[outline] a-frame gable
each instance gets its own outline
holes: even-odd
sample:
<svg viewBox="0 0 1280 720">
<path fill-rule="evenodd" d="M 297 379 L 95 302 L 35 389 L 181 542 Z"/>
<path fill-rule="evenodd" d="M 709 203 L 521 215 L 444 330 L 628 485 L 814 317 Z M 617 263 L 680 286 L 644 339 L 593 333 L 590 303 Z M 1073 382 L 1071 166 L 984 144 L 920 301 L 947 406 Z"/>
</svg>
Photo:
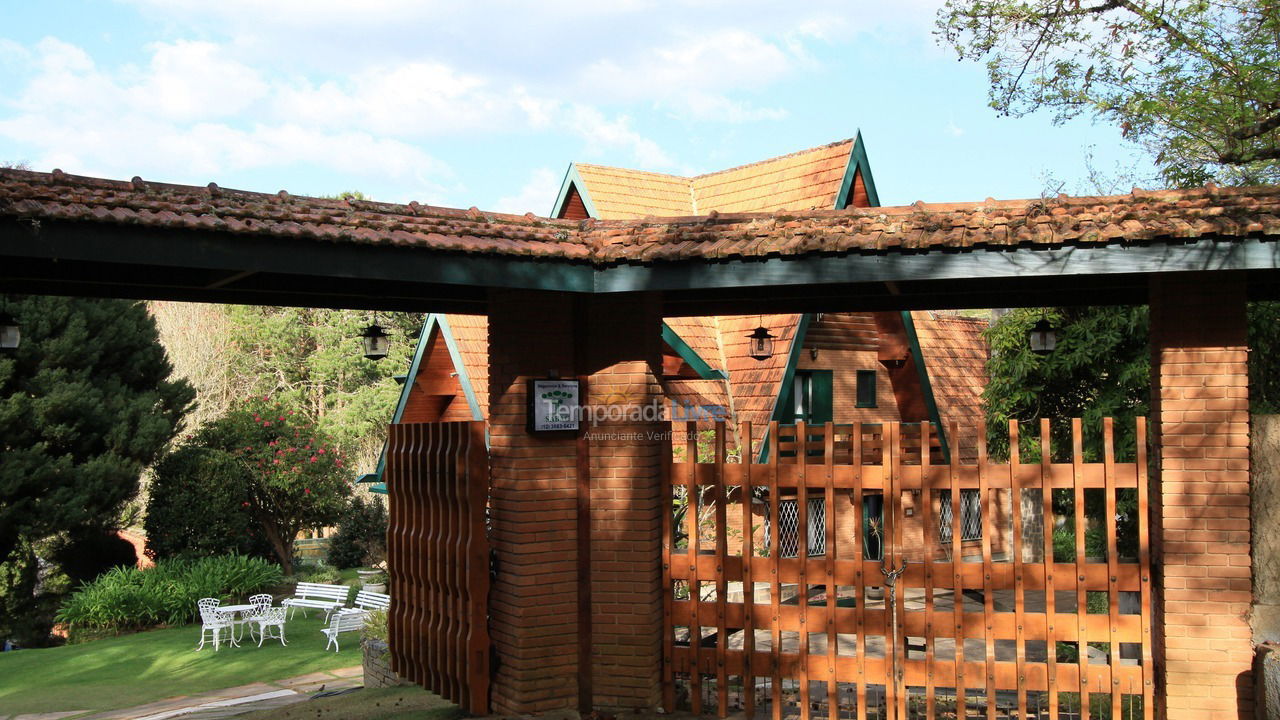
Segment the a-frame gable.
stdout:
<svg viewBox="0 0 1280 720">
<path fill-rule="evenodd" d="M 392 424 L 404 422 L 413 409 L 418 378 L 423 369 L 431 360 L 430 353 L 435 348 L 439 348 L 438 341 L 442 341 L 460 389 L 467 402 L 473 420 L 484 420 L 477 396 L 445 314 L 431 313 L 425 318 L 409 370 L 404 377 L 399 398 L 391 420 Z M 372 483 L 371 491 L 385 494 L 386 490 L 383 480 L 386 460 L 386 447 L 384 443 L 376 470 L 359 478 L 359 483 Z"/>
<path fill-rule="evenodd" d="M 575 163 L 570 163 L 564 177 L 553 208 L 550 217 L 564 219 L 576 219 L 599 218 L 586 185 L 578 171 Z"/>
<path fill-rule="evenodd" d="M 851 149 L 840 189 L 835 199 L 834 208 L 841 209 L 852 207 L 879 207 L 880 203 L 860 130 L 859 129 Z"/>
</svg>

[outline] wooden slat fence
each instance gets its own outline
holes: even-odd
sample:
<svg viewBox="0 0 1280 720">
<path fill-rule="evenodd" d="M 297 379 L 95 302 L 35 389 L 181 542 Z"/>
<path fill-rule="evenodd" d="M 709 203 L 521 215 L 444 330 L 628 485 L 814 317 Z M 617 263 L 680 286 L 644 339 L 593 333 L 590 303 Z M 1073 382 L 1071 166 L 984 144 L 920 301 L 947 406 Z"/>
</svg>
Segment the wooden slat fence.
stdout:
<svg viewBox="0 0 1280 720">
<path fill-rule="evenodd" d="M 485 519 L 490 484 L 483 422 L 392 424 L 390 428 L 385 475 L 390 502 L 388 537 L 389 589 L 392 599 L 389 615 L 389 641 L 393 671 L 459 705 L 465 712 L 483 715 L 489 711 L 489 635 L 488 631 L 489 549 Z"/>
<path fill-rule="evenodd" d="M 1022 429 L 1012 422 L 1010 458 L 998 463 L 988 457 L 985 428 L 978 426 L 972 451 L 940 454 L 930 424 L 856 426 L 770 427 L 767 463 L 730 463 L 723 426 L 702 435 L 690 427 L 683 462 L 673 462 L 663 485 L 672 513 L 664 519 L 664 707 L 723 716 L 743 710 L 751 718 L 979 718 L 1000 719 L 1151 718 L 1153 681 L 1145 420 L 1136 421 L 1136 457 L 1117 461 L 1111 419 L 1104 421 L 1101 462 L 1084 461 L 1081 421 L 1072 421 L 1071 461 L 1054 463 L 1047 420 L 1039 426 L 1038 458 L 1026 463 L 1018 449 Z M 882 570 L 907 568 L 890 589 Z M 696 462 L 699 442 L 709 446 L 713 462 Z M 966 520 L 981 524 L 978 538 L 961 532 Z M 737 457 L 758 459 L 760 448 L 743 447 Z M 781 452 L 776 438 L 791 438 L 793 452 Z M 805 438 L 806 452 L 797 452 L 796 438 Z M 811 544 L 809 535 L 821 533 L 823 542 Z M 737 436 L 753 438 L 749 424 Z"/>
</svg>

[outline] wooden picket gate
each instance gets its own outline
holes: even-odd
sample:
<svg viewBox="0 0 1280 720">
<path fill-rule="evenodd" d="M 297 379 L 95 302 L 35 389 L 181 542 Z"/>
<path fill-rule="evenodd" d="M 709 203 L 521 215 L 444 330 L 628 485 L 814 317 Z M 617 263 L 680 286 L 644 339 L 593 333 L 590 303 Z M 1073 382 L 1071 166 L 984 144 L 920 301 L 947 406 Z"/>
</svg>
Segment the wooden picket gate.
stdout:
<svg viewBox="0 0 1280 720">
<path fill-rule="evenodd" d="M 767 463 L 758 463 L 749 423 L 740 430 L 742 462 L 728 462 L 724 424 L 703 431 L 701 452 L 714 460 L 698 463 L 698 431 L 690 425 L 683 460 L 672 464 L 663 482 L 672 512 L 663 512 L 663 707 L 722 716 L 742 710 L 748 718 L 906 719 L 911 718 L 1152 718 L 1154 713 L 1145 421 L 1137 420 L 1135 458 L 1117 463 L 1112 421 L 1105 420 L 1102 462 L 1084 462 L 1080 420 L 1072 420 L 1070 461 L 1052 463 L 1049 422 L 1042 421 L 1035 463 L 1020 462 L 1018 425 L 1011 424 L 1010 462 L 994 463 L 987 456 L 985 428 L 978 427 L 970 463 L 962 461 L 950 426 L 951 456 L 943 456 L 928 424 L 769 427 Z M 902 571 L 894 582 L 884 573 Z"/>
<path fill-rule="evenodd" d="M 396 424 L 390 426 L 385 474 L 390 506 L 388 537 L 389 589 L 392 599 L 389 615 L 389 641 L 393 671 L 457 704 L 466 712 L 482 715 L 489 711 L 490 645 L 488 628 L 489 550 L 485 522 L 489 487 L 488 461 L 483 422 Z"/>
</svg>

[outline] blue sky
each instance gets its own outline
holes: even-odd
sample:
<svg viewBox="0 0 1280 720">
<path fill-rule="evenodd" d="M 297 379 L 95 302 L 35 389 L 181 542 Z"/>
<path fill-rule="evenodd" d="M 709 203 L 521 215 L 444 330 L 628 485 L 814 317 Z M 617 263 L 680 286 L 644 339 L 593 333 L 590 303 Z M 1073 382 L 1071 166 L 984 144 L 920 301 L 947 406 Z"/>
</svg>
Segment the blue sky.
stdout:
<svg viewBox="0 0 1280 720">
<path fill-rule="evenodd" d="M 1149 165 L 1109 126 L 1082 120 L 1055 127 L 1046 115 L 1000 119 L 987 105 L 985 70 L 936 45 L 931 33 L 938 3 L 931 0 L 764 2 L 754 0 L 471 2 L 419 0 L 118 0 L 21 2 L 0 0 L 0 161 L 25 162 L 37 170 L 184 183 L 315 195 L 358 189 L 376 199 L 547 214 L 567 164 L 574 160 L 680 174 L 712 171 L 863 134 L 883 205 L 1038 197 L 1050 184 L 1072 194 L 1093 193 L 1084 155 L 1104 174 L 1149 173 Z"/>
</svg>

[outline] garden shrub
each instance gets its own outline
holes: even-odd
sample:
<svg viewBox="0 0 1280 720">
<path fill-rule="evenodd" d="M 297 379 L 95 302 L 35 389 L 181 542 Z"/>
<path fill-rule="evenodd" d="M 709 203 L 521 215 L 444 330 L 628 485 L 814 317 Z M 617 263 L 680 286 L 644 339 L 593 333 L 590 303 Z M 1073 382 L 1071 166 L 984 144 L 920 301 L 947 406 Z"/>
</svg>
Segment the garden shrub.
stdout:
<svg viewBox="0 0 1280 720">
<path fill-rule="evenodd" d="M 251 594 L 270 590 L 282 581 L 283 574 L 279 566 L 260 558 L 237 555 L 225 555 L 194 560 L 180 559 L 164 560 L 145 570 L 118 567 L 79 587 L 63 604 L 57 615 L 58 622 L 66 623 L 73 631 L 84 629 L 118 631 L 189 623 L 198 618 L 197 601 L 201 598 L 239 599 Z"/>
<path fill-rule="evenodd" d="M 323 563 L 318 563 L 312 566 L 303 566 L 301 573 L 301 580 L 307 582 L 335 584 L 341 580 L 341 575 L 338 569 L 331 565 Z"/>
<path fill-rule="evenodd" d="M 196 558 L 227 554 L 238 554 L 269 558 L 274 556 L 258 522 L 252 517 L 247 499 L 250 483 L 246 467 L 227 451 L 186 444 L 166 456 L 154 469 L 154 478 L 150 486 L 145 527 L 148 545 L 147 552 L 153 559 Z"/>
<path fill-rule="evenodd" d="M 330 563 L 340 569 L 375 565 L 384 559 L 386 550 L 387 513 L 383 504 L 374 498 L 364 499 L 357 495 L 352 497 L 340 518 L 337 531 L 330 541 L 328 558 Z"/>
</svg>

